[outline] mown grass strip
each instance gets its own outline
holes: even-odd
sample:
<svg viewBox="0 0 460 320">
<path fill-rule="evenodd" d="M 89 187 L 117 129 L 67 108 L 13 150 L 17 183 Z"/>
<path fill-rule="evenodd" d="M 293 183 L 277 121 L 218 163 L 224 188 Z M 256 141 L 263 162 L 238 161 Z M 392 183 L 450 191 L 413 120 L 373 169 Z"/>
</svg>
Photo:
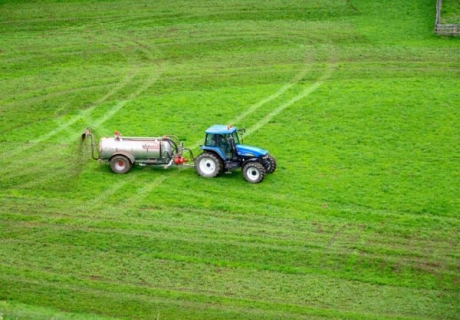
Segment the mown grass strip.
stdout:
<svg viewBox="0 0 460 320">
<path fill-rule="evenodd" d="M 20 237 L 21 229 L 28 230 L 22 244 L 37 242 L 36 238 L 44 239 L 39 242 L 46 246 L 65 245 L 78 248 L 83 246 L 90 250 L 92 244 L 97 244 L 94 250 L 116 252 L 120 254 L 136 253 L 140 255 L 147 254 L 153 258 L 230 267 L 273 271 L 291 274 L 308 274 L 315 273 L 373 283 L 397 286 L 419 287 L 418 280 L 424 278 L 423 288 L 434 288 L 442 284 L 446 288 L 455 288 L 454 277 L 455 279 L 454 260 L 447 264 L 441 264 L 436 260 L 429 261 L 425 258 L 419 258 L 398 250 L 397 259 L 394 250 L 388 251 L 379 250 L 377 255 L 363 252 L 358 244 L 359 235 L 346 236 L 350 242 L 351 247 L 332 247 L 331 243 L 320 246 L 315 242 L 294 242 L 294 246 L 266 245 L 260 242 L 247 242 L 240 236 L 237 241 L 227 239 L 225 233 L 217 236 L 199 230 L 195 233 L 175 227 L 152 227 L 152 231 L 145 233 L 116 231 L 115 229 L 107 229 L 107 222 L 104 229 L 94 228 L 93 222 L 85 223 L 85 227 L 55 224 L 49 225 L 30 220 L 15 227 L 9 224 L 7 235 Z M 385 253 L 391 252 L 394 258 L 388 260 Z M 333 237 L 344 237 L 338 231 Z M 364 269 L 367 273 L 365 278 L 362 273 Z M 438 279 L 437 274 L 442 275 L 442 280 Z M 15 234 L 17 229 L 20 234 Z"/>
<path fill-rule="evenodd" d="M 315 316 L 358 318 L 376 318 L 358 307 L 362 312 L 352 311 L 353 307 L 348 311 L 338 311 L 330 308 L 306 307 L 287 302 L 275 301 L 269 302 L 258 299 L 243 299 L 231 294 L 231 288 L 225 295 L 217 295 L 210 292 L 202 291 L 202 293 L 188 291 L 186 288 L 173 288 L 169 290 L 161 289 L 144 285 L 140 287 L 125 283 L 103 282 L 94 276 L 86 279 L 69 279 L 55 274 L 24 270 L 28 276 L 26 281 L 22 280 L 21 272 L 14 274 L 10 274 L 10 280 L 23 287 L 38 286 L 57 292 L 51 296 L 71 297 L 73 302 L 80 295 L 86 295 L 94 300 L 92 306 L 103 303 L 105 299 L 122 299 L 126 302 L 109 314 L 115 315 L 127 309 L 123 305 L 129 302 L 138 306 L 137 310 L 140 314 L 134 312 L 134 317 L 145 317 L 147 312 L 156 312 L 157 309 L 164 308 L 163 303 L 177 305 L 191 313 L 195 317 L 194 312 L 210 308 L 217 312 L 226 313 L 234 311 L 246 313 L 248 317 L 252 317 L 256 314 L 261 314 L 263 309 L 271 315 L 291 317 L 310 315 Z M 404 310 L 398 310 L 401 306 L 395 306 L 394 311 L 381 316 L 390 318 L 395 317 L 404 317 Z M 277 305 L 276 312 L 271 311 L 270 305 Z M 424 296 L 428 294 L 431 299 L 431 294 L 427 291 Z M 3 271 L 9 270 L 2 266 Z M 237 285 L 240 280 L 236 277 Z M 36 278 L 35 282 L 30 278 Z M 129 309 L 130 313 L 134 311 Z"/>
</svg>

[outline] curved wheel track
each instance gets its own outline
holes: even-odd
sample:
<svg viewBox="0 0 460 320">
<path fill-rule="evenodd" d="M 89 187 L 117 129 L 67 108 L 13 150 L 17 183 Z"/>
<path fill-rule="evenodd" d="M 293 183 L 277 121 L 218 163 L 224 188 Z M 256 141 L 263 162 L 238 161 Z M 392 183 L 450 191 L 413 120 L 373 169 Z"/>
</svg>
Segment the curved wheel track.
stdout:
<svg viewBox="0 0 460 320">
<path fill-rule="evenodd" d="M 246 135 L 254 132 L 260 129 L 264 126 L 271 120 L 287 108 L 298 101 L 307 97 L 316 90 L 331 76 L 335 69 L 336 63 L 329 63 L 326 69 L 320 78 L 311 85 L 307 87 L 300 93 L 294 97 L 283 103 L 272 111 L 268 113 L 260 120 L 248 129 Z M 307 74 L 311 67 L 311 63 L 306 63 L 303 69 L 273 94 L 252 105 L 241 114 L 227 123 L 239 123 L 268 103 L 280 97 L 300 82 Z M 164 181 L 166 180 L 166 176 L 158 176 L 149 183 L 137 188 L 136 192 L 132 195 L 123 204 L 125 208 L 131 208 L 139 203 Z M 97 198 L 93 200 L 92 205 L 100 205 L 108 195 L 113 195 L 121 188 L 127 184 L 135 183 L 135 178 L 133 174 L 131 177 L 126 179 L 118 184 L 113 186 Z M 192 149 L 197 148 L 202 141 L 201 139 L 190 145 Z"/>
<path fill-rule="evenodd" d="M 154 84 L 160 78 L 162 71 L 162 66 L 155 62 L 155 55 L 150 48 L 140 43 L 133 43 L 147 58 L 147 65 L 136 66 L 136 57 L 126 57 L 127 61 L 131 67 L 120 82 L 105 94 L 91 103 L 92 107 L 86 109 L 69 119 L 64 121 L 56 120 L 57 126 L 25 145 L 21 145 L 9 151 L 5 158 L 7 165 L 0 168 L 0 173 L 7 186 L 10 181 L 22 177 L 34 175 L 38 178 L 20 183 L 21 188 L 30 188 L 50 180 L 58 174 L 69 175 L 68 168 L 73 166 L 75 159 L 64 154 L 69 144 L 75 145 L 81 134 L 81 128 L 76 129 L 72 127 L 78 122 L 84 122 L 95 128 L 99 128 L 129 102 L 133 100 Z M 100 105 L 108 101 L 122 90 L 132 85 L 133 77 L 145 75 L 140 85 L 128 95 L 126 99 L 116 102 L 114 106 L 95 119 L 93 113 Z M 59 145 L 48 143 L 49 139 L 55 136 L 60 133 Z M 49 162 L 61 162 L 64 164 L 50 169 Z M 20 162 L 15 160 L 21 158 Z M 18 181 L 12 184 L 17 185 Z M 80 168 L 81 164 L 76 166 Z"/>
</svg>

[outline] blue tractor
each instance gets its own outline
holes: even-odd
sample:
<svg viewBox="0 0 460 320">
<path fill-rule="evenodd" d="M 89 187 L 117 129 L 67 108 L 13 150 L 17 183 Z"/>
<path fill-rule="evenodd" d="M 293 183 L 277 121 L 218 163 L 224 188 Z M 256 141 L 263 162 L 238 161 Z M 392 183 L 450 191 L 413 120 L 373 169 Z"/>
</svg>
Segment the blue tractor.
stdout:
<svg viewBox="0 0 460 320">
<path fill-rule="evenodd" d="M 241 167 L 245 180 L 251 183 L 258 183 L 262 181 L 267 173 L 273 173 L 276 168 L 276 160 L 266 150 L 259 148 L 241 144 L 243 135 L 246 130 L 242 129 L 239 130 L 233 126 L 221 125 L 213 125 L 205 131 L 206 135 L 204 144 L 199 147 L 203 151 L 194 161 L 194 166 L 198 174 L 206 178 L 216 177 L 226 172 L 231 172 Z"/>
</svg>

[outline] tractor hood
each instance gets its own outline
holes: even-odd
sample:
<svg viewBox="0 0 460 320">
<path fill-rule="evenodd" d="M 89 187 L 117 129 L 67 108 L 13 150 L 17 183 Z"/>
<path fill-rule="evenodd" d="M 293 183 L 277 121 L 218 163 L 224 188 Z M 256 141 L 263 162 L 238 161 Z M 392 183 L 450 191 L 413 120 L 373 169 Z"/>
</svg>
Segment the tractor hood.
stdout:
<svg viewBox="0 0 460 320">
<path fill-rule="evenodd" d="M 243 145 L 236 145 L 236 147 L 238 155 L 243 156 L 257 157 L 264 156 L 268 153 L 268 151 L 260 148 L 251 146 Z"/>
</svg>

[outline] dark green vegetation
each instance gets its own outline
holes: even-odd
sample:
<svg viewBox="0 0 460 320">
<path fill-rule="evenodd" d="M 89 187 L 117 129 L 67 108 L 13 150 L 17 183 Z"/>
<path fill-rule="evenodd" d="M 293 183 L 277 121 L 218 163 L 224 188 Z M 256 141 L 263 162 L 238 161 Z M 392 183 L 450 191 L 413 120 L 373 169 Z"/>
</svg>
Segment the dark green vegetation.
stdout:
<svg viewBox="0 0 460 320">
<path fill-rule="evenodd" d="M 443 0 L 442 4 L 441 15 L 441 22 L 444 23 L 449 23 L 460 24 L 460 2 L 457 0 Z"/>
<path fill-rule="evenodd" d="M 460 311 L 460 125 L 460 40 L 433 36 L 435 4 L 432 0 L 201 1 L 119 1 L 2 1 L 0 7 L 0 161 L 0 319 L 54 319 L 110 317 L 132 319 L 291 319 L 340 318 L 373 319 L 392 318 L 455 319 Z M 90 125 L 100 137 L 119 129 L 125 135 L 142 136 L 172 134 L 187 138 L 186 144 L 197 150 L 208 125 L 228 123 L 249 128 L 245 143 L 265 147 L 278 159 L 278 170 L 259 185 L 246 184 L 239 172 L 214 179 L 199 178 L 193 169 L 160 169 L 135 167 L 128 175 L 112 175 L 108 165 L 99 165 L 90 159 L 88 144 L 79 141 L 83 129 Z"/>
</svg>

